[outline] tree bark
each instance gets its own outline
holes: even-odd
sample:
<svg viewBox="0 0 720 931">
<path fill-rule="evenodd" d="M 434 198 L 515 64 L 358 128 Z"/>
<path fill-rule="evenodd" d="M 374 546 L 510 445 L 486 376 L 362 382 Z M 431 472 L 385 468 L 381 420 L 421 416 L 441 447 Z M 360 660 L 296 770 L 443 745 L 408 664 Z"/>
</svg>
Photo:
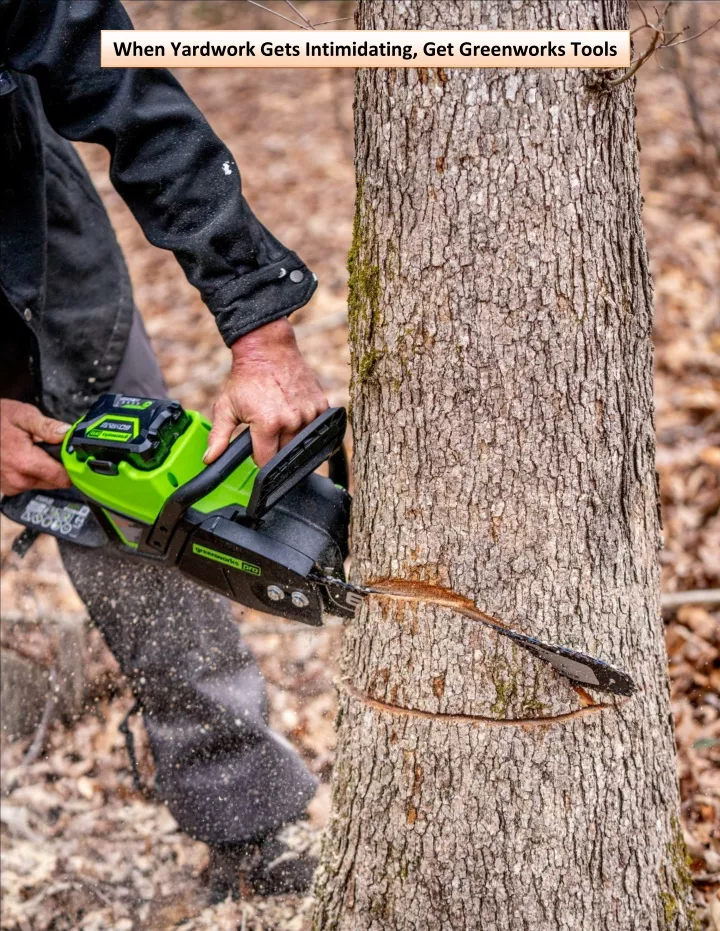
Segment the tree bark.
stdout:
<svg viewBox="0 0 720 931">
<path fill-rule="evenodd" d="M 657 569 L 660 534 L 654 458 L 650 279 L 642 225 L 632 83 L 603 94 L 592 72 L 573 70 L 360 70 L 356 87 L 357 218 L 349 264 L 356 491 L 354 510 L 355 581 L 404 580 L 451 589 L 517 629 L 600 656 L 629 670 L 642 689 L 632 700 L 581 713 L 583 700 L 565 679 L 513 645 L 442 607 L 372 596 L 347 631 L 341 660 L 339 741 L 331 818 L 316 888 L 315 928 L 349 931 L 432 929 L 475 931 L 683 931 L 693 926 L 687 865 L 678 818 L 678 797 Z M 488 0 L 484 2 L 360 0 L 359 26 L 366 29 L 627 29 L 625 0 Z"/>
</svg>

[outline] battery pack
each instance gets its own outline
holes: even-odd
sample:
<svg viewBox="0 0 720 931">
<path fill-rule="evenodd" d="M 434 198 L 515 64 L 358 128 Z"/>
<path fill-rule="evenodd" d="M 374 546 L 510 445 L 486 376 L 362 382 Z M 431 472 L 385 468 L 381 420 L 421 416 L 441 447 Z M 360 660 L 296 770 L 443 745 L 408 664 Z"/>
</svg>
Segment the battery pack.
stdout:
<svg viewBox="0 0 720 931">
<path fill-rule="evenodd" d="M 120 394 L 105 394 L 98 400 L 74 429 L 68 445 L 68 452 L 74 452 L 82 463 L 86 461 L 93 472 L 109 475 L 118 474 L 118 463 L 125 462 L 142 471 L 154 470 L 164 462 L 177 439 L 184 433 L 190 423 L 190 418 L 178 401 L 132 397 Z"/>
</svg>

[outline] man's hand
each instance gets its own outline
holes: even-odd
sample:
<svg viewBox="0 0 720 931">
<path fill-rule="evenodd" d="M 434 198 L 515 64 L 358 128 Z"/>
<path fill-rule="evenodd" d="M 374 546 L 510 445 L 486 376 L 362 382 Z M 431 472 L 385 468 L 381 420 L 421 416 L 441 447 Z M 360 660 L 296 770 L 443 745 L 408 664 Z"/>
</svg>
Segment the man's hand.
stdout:
<svg viewBox="0 0 720 931">
<path fill-rule="evenodd" d="M 26 490 L 67 488 L 72 485 L 64 468 L 35 444 L 39 442 L 58 444 L 71 426 L 46 416 L 34 406 L 9 399 L 0 399 L 0 489 L 3 495 L 13 495 Z"/>
<path fill-rule="evenodd" d="M 230 375 L 213 409 L 213 426 L 208 439 L 208 449 L 203 461 L 210 464 L 225 450 L 237 425 L 241 423 L 249 424 L 252 438 L 254 462 L 261 467 L 287 442 L 329 406 L 313 372 L 300 354 L 291 325 L 285 317 L 266 325 L 240 338 L 232 346 L 233 361 Z"/>
</svg>

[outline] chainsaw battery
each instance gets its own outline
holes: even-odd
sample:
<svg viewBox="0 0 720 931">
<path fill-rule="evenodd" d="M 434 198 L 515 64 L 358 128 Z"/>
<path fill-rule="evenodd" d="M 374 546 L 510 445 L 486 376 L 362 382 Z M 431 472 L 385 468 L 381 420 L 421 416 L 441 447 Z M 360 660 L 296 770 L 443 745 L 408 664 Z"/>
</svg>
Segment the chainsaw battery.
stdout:
<svg viewBox="0 0 720 931">
<path fill-rule="evenodd" d="M 125 461 L 140 471 L 154 470 L 164 462 L 178 438 L 183 434 L 190 424 L 190 418 L 178 401 L 139 398 L 116 394 L 103 394 L 82 420 L 75 425 L 67 445 L 68 453 L 75 453 L 79 461 L 86 462 L 91 471 L 106 475 L 118 474 L 118 464 Z"/>
</svg>

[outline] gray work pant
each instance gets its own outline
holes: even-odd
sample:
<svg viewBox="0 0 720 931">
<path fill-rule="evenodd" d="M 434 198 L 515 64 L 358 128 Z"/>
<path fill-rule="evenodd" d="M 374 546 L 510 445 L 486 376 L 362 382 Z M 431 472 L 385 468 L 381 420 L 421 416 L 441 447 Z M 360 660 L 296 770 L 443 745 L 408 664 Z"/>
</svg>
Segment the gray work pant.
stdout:
<svg viewBox="0 0 720 931">
<path fill-rule="evenodd" d="M 175 570 L 167 570 L 114 550 L 92 550 L 61 542 L 60 548 L 64 564 L 95 625 L 99 628 L 140 701 L 155 763 L 156 790 L 184 831 L 209 843 L 238 843 L 254 840 L 301 816 L 315 791 L 316 782 L 292 747 L 268 727 L 266 688 L 254 659 L 241 640 L 226 600 L 192 583 Z M 162 397 L 167 393 L 140 317 L 137 312 L 126 353 L 112 388 L 116 391 L 135 396 Z"/>
</svg>

